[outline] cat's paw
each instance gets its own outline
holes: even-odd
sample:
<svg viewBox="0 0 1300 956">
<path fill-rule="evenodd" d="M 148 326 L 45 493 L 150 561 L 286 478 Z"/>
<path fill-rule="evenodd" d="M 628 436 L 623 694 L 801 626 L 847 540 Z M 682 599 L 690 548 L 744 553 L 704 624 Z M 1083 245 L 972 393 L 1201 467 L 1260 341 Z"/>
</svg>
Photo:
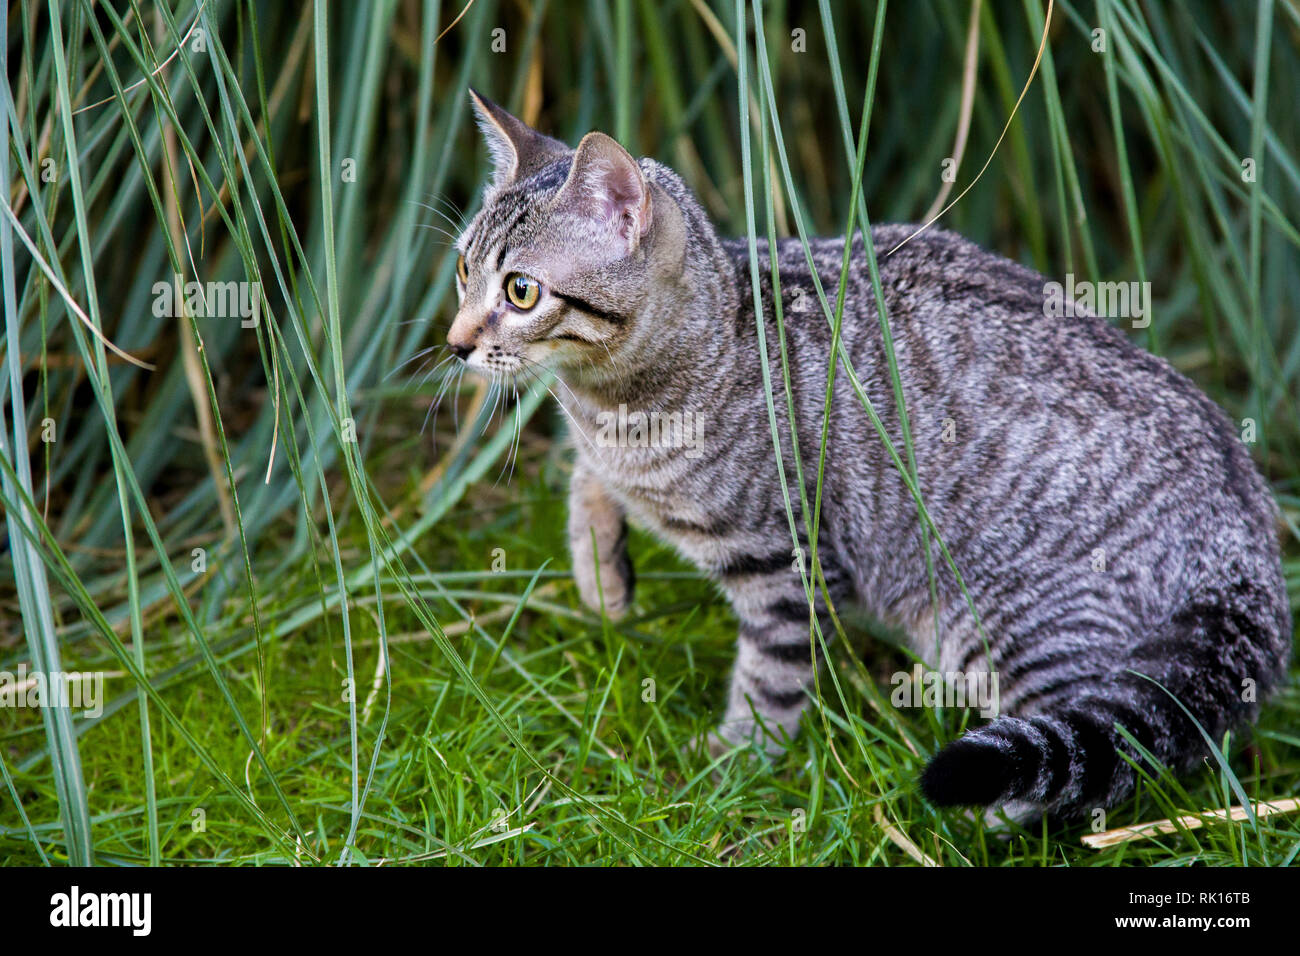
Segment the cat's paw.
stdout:
<svg viewBox="0 0 1300 956">
<path fill-rule="evenodd" d="M 625 548 L 612 561 L 601 561 L 598 578 L 594 555 L 575 549 L 573 576 L 584 605 L 598 615 L 602 610 L 612 621 L 622 618 L 631 606 L 635 588 L 635 572 L 628 553 Z"/>
<path fill-rule="evenodd" d="M 1042 803 L 1022 800 L 1010 800 L 1003 803 L 986 808 L 983 813 L 983 821 L 987 829 L 999 838 L 1011 838 L 1013 829 L 1025 827 L 1040 818 L 1044 810 Z"/>
</svg>

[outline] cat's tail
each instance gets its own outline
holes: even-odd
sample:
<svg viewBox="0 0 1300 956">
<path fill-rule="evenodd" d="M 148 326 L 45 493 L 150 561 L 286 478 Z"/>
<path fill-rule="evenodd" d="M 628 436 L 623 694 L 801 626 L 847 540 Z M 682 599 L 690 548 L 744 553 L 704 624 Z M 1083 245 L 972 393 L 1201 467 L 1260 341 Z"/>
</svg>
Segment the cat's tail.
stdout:
<svg viewBox="0 0 1300 956">
<path fill-rule="evenodd" d="M 1218 743 L 1227 729 L 1254 717 L 1260 698 L 1284 677 L 1291 640 L 1290 613 L 1285 601 L 1248 586 L 1189 607 L 1156 633 L 1137 644 L 1115 670 L 1068 698 L 1031 717 L 1003 716 L 944 747 L 924 770 L 920 785 L 929 802 L 939 806 L 971 805 L 996 806 L 1016 800 L 1039 806 L 1061 818 L 1080 817 L 1094 808 L 1111 806 L 1134 791 L 1136 771 L 1120 754 L 1143 760 L 1115 728 L 1119 724 L 1145 749 L 1176 772 L 1184 772 L 1209 753 L 1205 735 Z"/>
</svg>

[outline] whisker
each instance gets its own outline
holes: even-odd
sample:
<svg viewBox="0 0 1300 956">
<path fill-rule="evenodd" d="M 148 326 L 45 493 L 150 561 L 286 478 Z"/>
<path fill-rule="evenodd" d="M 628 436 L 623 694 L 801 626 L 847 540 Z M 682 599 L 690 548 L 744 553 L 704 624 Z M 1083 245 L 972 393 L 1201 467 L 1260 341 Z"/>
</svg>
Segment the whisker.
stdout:
<svg viewBox="0 0 1300 956">
<path fill-rule="evenodd" d="M 504 428 L 506 424 L 506 417 L 509 413 L 509 401 L 506 395 L 506 385 L 508 384 L 503 375 L 502 396 L 502 418 L 500 427 Z M 499 486 L 501 479 L 505 474 L 506 466 L 509 462 L 511 447 L 509 444 L 506 449 L 506 454 L 493 486 L 495 487 Z"/>
<path fill-rule="evenodd" d="M 454 220 L 443 211 L 435 206 L 416 200 L 407 200 L 411 203 L 431 212 L 440 217 L 450 226 L 462 233 L 463 230 L 458 222 Z"/>
<path fill-rule="evenodd" d="M 430 354 L 441 348 L 446 348 L 446 344 L 442 345 L 435 345 L 419 350 L 410 357 L 400 363 L 387 373 L 381 381 L 386 381 L 409 364 Z"/>
<path fill-rule="evenodd" d="M 451 244 L 455 244 L 459 237 L 436 225 L 424 223 L 417 223 L 414 225 L 418 228 L 428 229 L 439 233 L 447 238 Z"/>
<path fill-rule="evenodd" d="M 426 413 L 425 419 L 421 429 L 421 435 L 428 426 L 430 414 L 433 418 L 433 435 L 436 445 L 437 412 L 451 384 L 456 378 L 455 372 L 449 372 L 444 376 L 434 400 Z"/>
<path fill-rule="evenodd" d="M 609 467 L 609 463 L 585 431 L 574 415 L 570 412 L 565 404 L 543 379 L 539 377 L 539 381 L 559 406 L 562 412 L 577 431 L 586 442 L 594 457 L 607 467 Z M 578 398 L 561 378 L 557 376 L 554 380 L 568 391 L 574 402 L 578 405 Z M 532 361 L 521 357 L 523 362 L 540 370 L 544 371 L 543 367 Z"/>
<path fill-rule="evenodd" d="M 455 424 L 458 438 L 460 434 L 460 424 L 458 408 L 459 392 L 459 380 L 463 378 L 464 373 L 467 367 L 462 363 L 458 376 L 458 380 L 453 403 L 453 417 Z"/>
<path fill-rule="evenodd" d="M 516 383 L 515 390 L 516 414 L 515 419 L 515 439 L 513 453 L 511 460 L 510 474 L 507 480 L 508 485 L 513 479 L 513 475 L 521 450 L 523 425 L 521 408 L 522 402 L 518 385 Z"/>
<path fill-rule="evenodd" d="M 464 232 L 469 218 L 468 214 L 460 209 L 454 202 L 447 198 L 436 194 L 430 193 L 429 198 L 444 205 L 450 209 L 456 214 L 457 220 L 454 224 L 459 231 Z M 427 204 L 422 204 L 429 208 Z"/>
</svg>

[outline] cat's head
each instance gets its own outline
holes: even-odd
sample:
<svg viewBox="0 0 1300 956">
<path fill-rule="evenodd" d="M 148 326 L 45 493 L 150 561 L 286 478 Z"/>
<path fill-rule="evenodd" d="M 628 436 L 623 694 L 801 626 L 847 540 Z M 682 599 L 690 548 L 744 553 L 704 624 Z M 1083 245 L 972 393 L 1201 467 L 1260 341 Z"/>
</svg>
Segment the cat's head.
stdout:
<svg viewBox="0 0 1300 956">
<path fill-rule="evenodd" d="M 684 222 L 676 202 L 646 173 L 664 169 L 649 161 L 637 162 L 614 138 L 592 131 L 574 149 L 535 130 L 471 90 L 472 101 L 495 168 L 480 211 L 455 243 L 459 309 L 448 334 L 448 347 L 472 369 L 487 374 L 512 376 L 535 366 L 592 370 L 615 367 L 652 332 L 645 321 L 657 294 L 672 287 L 682 272 L 685 250 Z"/>
</svg>

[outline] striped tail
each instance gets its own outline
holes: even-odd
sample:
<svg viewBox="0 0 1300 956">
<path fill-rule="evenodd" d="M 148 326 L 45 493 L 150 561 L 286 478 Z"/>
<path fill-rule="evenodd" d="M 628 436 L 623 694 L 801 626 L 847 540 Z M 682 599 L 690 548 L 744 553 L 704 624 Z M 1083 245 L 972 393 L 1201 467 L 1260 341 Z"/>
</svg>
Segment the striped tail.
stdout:
<svg viewBox="0 0 1300 956">
<path fill-rule="evenodd" d="M 1132 794 L 1137 774 L 1121 753 L 1142 760 L 1115 728 L 1120 724 L 1138 744 L 1176 772 L 1186 772 L 1210 752 L 1198 724 L 1216 743 L 1230 727 L 1254 718 L 1258 700 L 1284 676 L 1291 643 L 1290 608 L 1250 586 L 1189 607 L 1153 636 L 1134 647 L 1125 663 L 1075 696 L 1030 717 L 1003 716 L 944 747 L 923 771 L 920 787 L 934 806 L 997 806 L 1014 800 L 1039 805 L 1059 818 L 1077 818 L 1095 808 L 1110 806 Z"/>
</svg>

